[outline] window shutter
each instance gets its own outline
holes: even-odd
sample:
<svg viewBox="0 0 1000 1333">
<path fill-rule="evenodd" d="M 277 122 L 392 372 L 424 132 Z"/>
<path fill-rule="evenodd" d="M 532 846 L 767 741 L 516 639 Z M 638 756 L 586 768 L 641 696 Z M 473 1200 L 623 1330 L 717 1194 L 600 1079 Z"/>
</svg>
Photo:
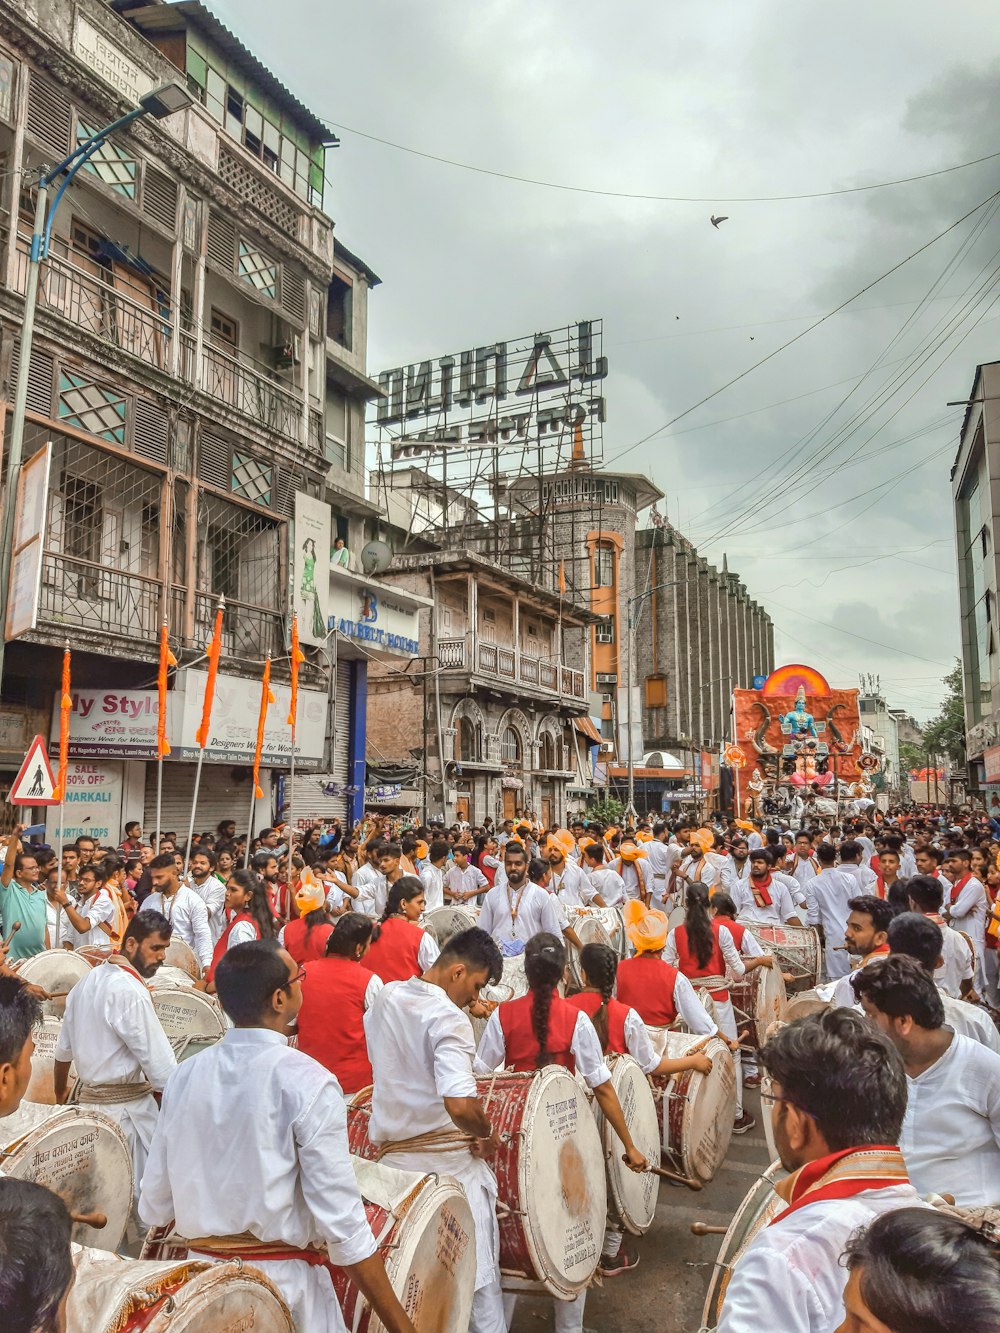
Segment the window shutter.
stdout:
<svg viewBox="0 0 1000 1333">
<path fill-rule="evenodd" d="M 40 144 L 57 154 L 57 160 L 61 160 L 69 150 L 71 122 L 70 101 L 59 87 L 32 71 L 30 76 L 28 96 L 27 132 Z"/>
<path fill-rule="evenodd" d="M 211 485 L 229 491 L 231 483 L 231 445 L 229 440 L 225 437 L 210 431 L 202 430 L 199 444 L 198 463 L 198 478 Z"/>
<path fill-rule="evenodd" d="M 176 182 L 151 164 L 147 163 L 144 170 L 143 195 L 143 210 L 154 220 L 171 232 L 175 231 L 176 225 L 178 192 Z"/>
<path fill-rule="evenodd" d="M 53 388 L 53 359 L 50 354 L 35 347 L 32 353 L 28 382 L 27 403 L 28 410 L 50 418 L 53 414 L 52 398 Z M 9 401 L 13 401 L 18 371 L 20 348 L 20 340 L 16 340 L 11 359 L 9 393 Z"/>
<path fill-rule="evenodd" d="M 133 446 L 136 453 L 155 462 L 166 464 L 167 458 L 168 420 L 166 408 L 159 402 L 136 397 L 133 430 Z"/>
<path fill-rule="evenodd" d="M 207 235 L 207 253 L 210 260 L 231 275 L 235 272 L 235 228 L 214 209 L 209 212 Z"/>
</svg>

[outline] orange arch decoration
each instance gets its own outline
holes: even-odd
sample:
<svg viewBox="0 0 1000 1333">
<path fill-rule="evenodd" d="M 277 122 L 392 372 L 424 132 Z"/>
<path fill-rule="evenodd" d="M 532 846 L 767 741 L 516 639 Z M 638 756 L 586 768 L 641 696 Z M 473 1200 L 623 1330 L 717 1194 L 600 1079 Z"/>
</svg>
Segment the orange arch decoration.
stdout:
<svg viewBox="0 0 1000 1333">
<path fill-rule="evenodd" d="M 831 689 L 825 678 L 816 669 L 800 664 L 790 664 L 778 668 L 769 675 L 760 691 L 762 697 L 779 696 L 795 696 L 801 686 L 807 696 L 831 694 Z"/>
</svg>

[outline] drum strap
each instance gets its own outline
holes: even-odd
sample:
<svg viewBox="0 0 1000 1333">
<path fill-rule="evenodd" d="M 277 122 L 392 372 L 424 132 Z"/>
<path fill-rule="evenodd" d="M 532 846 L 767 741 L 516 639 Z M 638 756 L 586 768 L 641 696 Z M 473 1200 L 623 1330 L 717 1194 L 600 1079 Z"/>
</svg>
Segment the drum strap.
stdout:
<svg viewBox="0 0 1000 1333">
<path fill-rule="evenodd" d="M 445 1129 L 429 1132 L 399 1141 L 388 1141 L 375 1149 L 374 1160 L 379 1161 L 389 1153 L 410 1153 L 447 1152 L 463 1149 L 469 1149 L 476 1140 L 471 1136 L 462 1134 L 454 1130 Z"/>
<path fill-rule="evenodd" d="M 135 1102 L 153 1093 L 155 1089 L 148 1081 L 111 1084 L 89 1084 L 80 1080 L 75 1086 L 71 1099 L 74 1103 L 114 1105 Z"/>
</svg>

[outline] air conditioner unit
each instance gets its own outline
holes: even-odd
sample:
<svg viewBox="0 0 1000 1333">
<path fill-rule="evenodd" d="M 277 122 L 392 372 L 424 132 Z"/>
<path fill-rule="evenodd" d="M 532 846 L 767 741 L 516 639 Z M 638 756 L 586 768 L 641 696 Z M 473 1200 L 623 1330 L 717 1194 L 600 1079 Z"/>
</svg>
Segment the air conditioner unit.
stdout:
<svg viewBox="0 0 1000 1333">
<path fill-rule="evenodd" d="M 609 755 L 614 753 L 614 741 L 603 741 L 600 743 L 599 752 L 603 755 Z"/>
<path fill-rule="evenodd" d="M 616 687 L 618 680 L 617 673 L 596 673 L 596 684 L 599 690 L 602 686 L 607 687 Z"/>
<path fill-rule="evenodd" d="M 275 368 L 286 369 L 299 364 L 301 360 L 301 340 L 298 334 L 291 336 L 281 343 L 272 346 L 271 353 Z"/>
</svg>

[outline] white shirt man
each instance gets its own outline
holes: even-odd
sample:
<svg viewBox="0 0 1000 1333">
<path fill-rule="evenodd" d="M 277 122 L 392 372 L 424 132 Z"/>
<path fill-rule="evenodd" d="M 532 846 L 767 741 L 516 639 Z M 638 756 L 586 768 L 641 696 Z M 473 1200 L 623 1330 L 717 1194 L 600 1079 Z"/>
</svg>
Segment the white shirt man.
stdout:
<svg viewBox="0 0 1000 1333">
<path fill-rule="evenodd" d="M 677 870 L 678 876 L 687 876 L 687 883 L 698 883 L 703 884 L 710 889 L 719 884 L 722 878 L 722 871 L 716 859 L 703 854 L 699 856 L 688 854 L 681 860 Z M 682 880 L 679 887 L 686 888 L 686 883 Z"/>
<path fill-rule="evenodd" d="M 107 932 L 101 929 L 102 924 L 114 925 L 116 913 L 114 903 L 110 892 L 103 884 L 94 891 L 73 905 L 78 915 L 89 921 L 89 929 L 84 931 L 77 930 L 66 911 L 61 912 L 62 921 L 60 939 L 63 944 L 70 943 L 74 949 L 89 947 L 109 949 L 111 945 L 111 938 Z M 55 934 L 50 932 L 50 940 L 55 941 Z"/>
<path fill-rule="evenodd" d="M 959 999 L 953 999 L 939 988 L 945 1013 L 945 1023 L 957 1033 L 981 1044 L 1000 1055 L 1000 1033 L 988 1012 L 978 1006 Z"/>
<path fill-rule="evenodd" d="M 82 1083 L 79 1104 L 102 1111 L 119 1125 L 132 1151 L 135 1186 L 138 1192 L 158 1117 L 158 1108 L 153 1092 L 161 1092 L 176 1066 L 175 1056 L 154 1009 L 146 982 L 131 965 L 107 962 L 98 966 L 72 988 L 66 1002 L 65 1016 L 59 1032 L 54 1058 L 59 1063 L 75 1062 L 77 1077 Z M 105 1102 L 99 1089 L 127 1083 L 149 1088 L 131 1100 Z M 96 1089 L 93 1102 L 87 1095 L 91 1088 Z"/>
<path fill-rule="evenodd" d="M 501 945 L 516 939 L 526 942 L 539 932 L 549 932 L 561 938 L 566 918 L 557 897 L 535 883 L 527 882 L 522 886 L 513 887 L 509 884 L 491 889 L 486 895 L 477 925 L 489 933 Z"/>
<path fill-rule="evenodd" d="M 172 896 L 154 890 L 142 903 L 139 911 L 156 911 L 165 916 L 172 926 L 174 935 L 189 945 L 195 953 L 204 971 L 211 965 L 214 948 L 209 927 L 207 907 L 201 897 L 182 882 Z"/>
<path fill-rule="evenodd" d="M 820 864 L 811 845 L 806 844 L 804 840 L 797 840 L 794 858 L 788 873 L 796 882 L 801 890 L 805 891 L 810 881 L 819 873 Z"/>
<path fill-rule="evenodd" d="M 676 845 L 666 842 L 665 833 L 658 836 L 654 834 L 653 840 L 646 845 L 646 858 L 652 878 L 650 886 L 651 898 L 651 907 L 661 911 L 668 892 L 671 872 L 680 859 L 680 849 Z"/>
<path fill-rule="evenodd" d="M 598 895 L 598 891 L 586 874 L 574 862 L 566 861 L 559 865 L 552 865 L 549 889 L 554 893 L 565 908 L 590 906 Z"/>
<path fill-rule="evenodd" d="M 847 976 L 851 970 L 850 959 L 845 947 L 845 929 L 850 912 L 849 901 L 857 894 L 854 876 L 842 874 L 840 869 L 830 864 L 822 864 L 819 873 L 810 881 L 806 890 L 807 900 L 807 924 L 822 927 L 825 938 L 825 965 L 827 977 L 832 980 Z"/>
<path fill-rule="evenodd" d="M 625 883 L 621 876 L 611 865 L 596 865 L 585 859 L 584 870 L 596 894 L 600 895 L 605 905 L 609 907 L 622 905 L 626 900 Z"/>
<path fill-rule="evenodd" d="M 652 871 L 644 857 L 631 861 L 620 857 L 613 865 L 623 882 L 625 898 L 629 900 L 641 900 L 644 894 L 652 895 L 654 883 Z"/>
<path fill-rule="evenodd" d="M 750 852 L 762 848 L 764 844 L 763 838 L 759 830 L 755 828 L 747 835 L 747 844 Z"/>
<path fill-rule="evenodd" d="M 388 894 L 388 886 L 385 876 L 370 862 L 359 866 L 352 876 L 352 887 L 358 888 L 358 895 L 355 901 L 355 910 L 373 917 L 378 920 L 384 912 Z"/>
<path fill-rule="evenodd" d="M 224 885 L 210 870 L 200 882 L 190 873 L 185 884 L 204 901 L 208 917 L 208 924 L 213 946 L 217 943 L 225 928 L 225 900 L 226 890 Z"/>
<path fill-rule="evenodd" d="M 837 868 L 841 873 L 849 876 L 855 881 L 856 887 L 853 896 L 878 896 L 878 876 L 869 867 L 850 860 L 842 861 Z"/>
<path fill-rule="evenodd" d="M 469 863 L 464 866 L 454 865 L 444 874 L 444 885 L 448 895 L 457 895 L 460 900 L 462 895 L 471 894 L 477 894 L 490 888 L 489 880 L 478 867 Z"/>
<path fill-rule="evenodd" d="M 722 871 L 721 886 L 735 901 L 738 890 L 746 886 L 749 880 L 751 871 L 751 861 L 749 854 L 744 857 L 730 856 Z"/>
<path fill-rule="evenodd" d="M 977 953 L 975 973 L 976 984 L 981 994 L 985 994 L 987 989 L 984 963 L 985 945 L 985 924 L 988 911 L 988 900 L 984 887 L 979 879 L 969 873 L 968 861 L 954 858 L 951 863 L 955 875 L 950 891 L 945 895 L 949 921 L 954 928 L 968 935 Z"/>
<path fill-rule="evenodd" d="M 444 868 L 429 861 L 420 870 L 419 877 L 424 887 L 425 901 L 425 911 L 430 911 L 444 906 Z"/>
<path fill-rule="evenodd" d="M 752 876 L 746 881 L 738 884 L 730 891 L 737 909 L 737 917 L 744 921 L 766 924 L 782 924 L 793 918 L 801 919 L 798 908 L 784 882 L 773 874 L 755 882 Z M 764 900 L 769 897 L 770 903 Z M 760 899 L 755 894 L 755 888 Z"/>
</svg>

